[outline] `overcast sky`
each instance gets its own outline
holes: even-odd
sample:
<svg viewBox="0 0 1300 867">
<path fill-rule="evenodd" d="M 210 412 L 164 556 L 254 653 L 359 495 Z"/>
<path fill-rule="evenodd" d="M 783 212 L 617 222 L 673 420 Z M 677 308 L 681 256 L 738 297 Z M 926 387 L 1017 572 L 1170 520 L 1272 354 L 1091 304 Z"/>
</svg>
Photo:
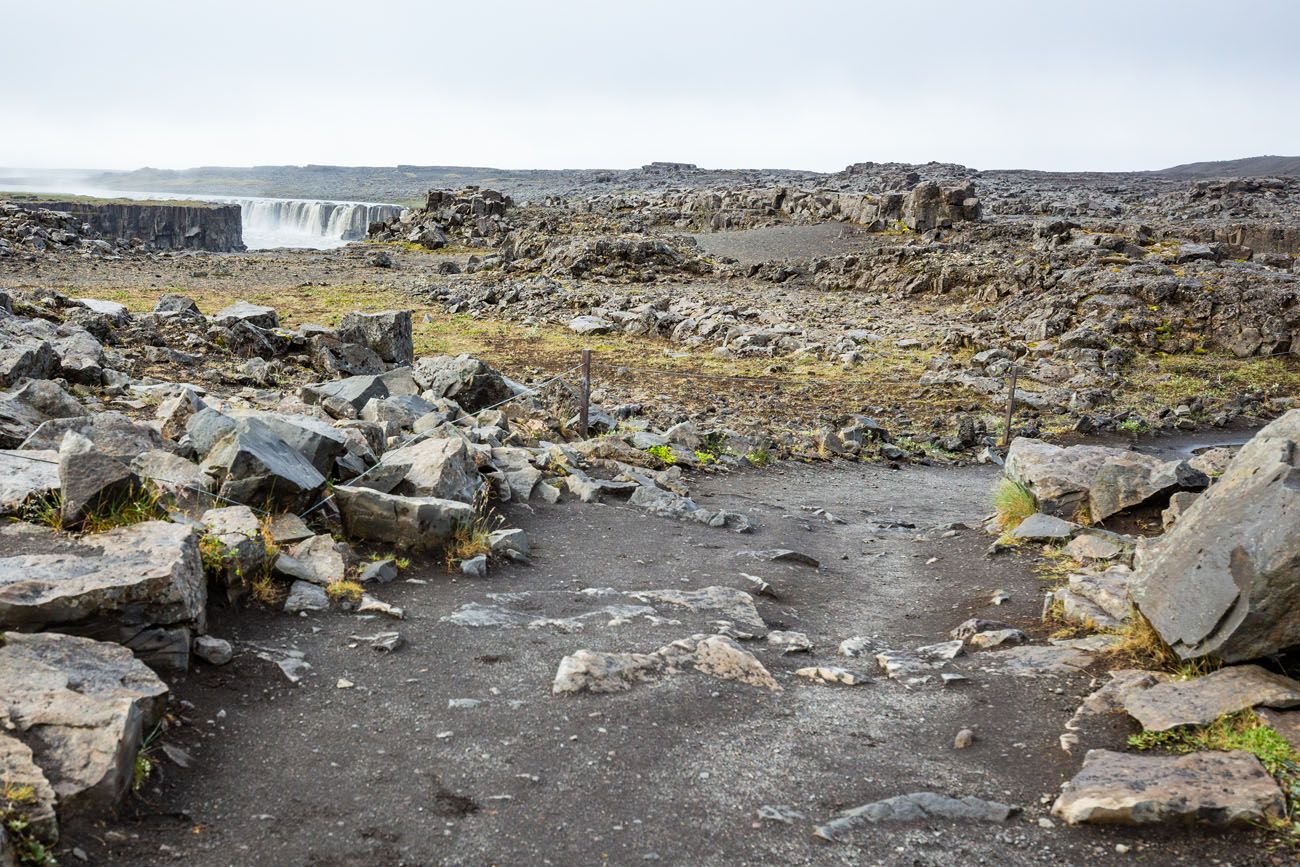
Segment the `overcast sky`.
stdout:
<svg viewBox="0 0 1300 867">
<path fill-rule="evenodd" d="M 1191 161 L 1299 152 L 1300 4 L 1292 0 L 1087 0 L 886 0 L 737 0 L 518 0 L 346 0 L 218 0 L 203 3 L 145 0 L 0 0 L 6 86 L 0 90 L 0 166 L 114 168 L 273 164 L 448 164 L 519 168 L 630 167 L 654 160 L 688 161 L 709 167 L 774 167 L 837 170 L 855 161 L 952 161 L 979 168 L 1138 170 Z"/>
</svg>

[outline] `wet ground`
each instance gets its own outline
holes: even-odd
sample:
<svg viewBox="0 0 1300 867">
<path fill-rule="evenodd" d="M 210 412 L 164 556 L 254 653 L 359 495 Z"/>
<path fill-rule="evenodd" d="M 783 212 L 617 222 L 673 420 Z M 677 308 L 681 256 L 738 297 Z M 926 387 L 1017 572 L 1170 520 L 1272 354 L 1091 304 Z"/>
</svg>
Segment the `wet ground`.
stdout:
<svg viewBox="0 0 1300 867">
<path fill-rule="evenodd" d="M 949 668 L 970 678 L 947 688 L 933 682 L 909 687 L 884 678 L 870 661 L 835 656 L 841 640 L 860 635 L 897 649 L 932 644 L 969 616 L 995 617 L 1037 632 L 1043 585 L 1023 555 L 984 556 L 990 539 L 979 528 L 997 471 L 987 467 L 903 469 L 841 464 L 784 466 L 700 480 L 694 494 L 700 505 L 744 512 L 760 525 L 747 535 L 649 516 L 620 504 L 514 506 L 506 516 L 532 536 L 532 566 L 499 565 L 483 580 L 449 576 L 440 564 L 417 564 L 376 594 L 407 611 L 402 622 L 337 612 L 299 617 L 215 609 L 211 631 L 239 643 L 237 660 L 222 668 L 201 666 L 173 686 L 184 723 L 163 740 L 190 753 L 188 769 L 167 759 L 115 822 L 69 830 L 64 840 L 98 863 L 130 865 L 735 864 L 1276 864 L 1250 832 L 1099 830 L 1040 826 L 1058 789 L 1083 760 L 1060 751 L 1057 737 L 1092 680 L 1086 671 L 1039 679 L 998 673 L 997 649 L 959 658 Z M 658 617 L 597 612 L 615 596 L 580 592 L 587 589 L 692 591 L 711 586 L 746 588 L 742 571 L 768 580 L 778 597 L 754 597 L 767 628 L 807 632 L 815 651 L 783 656 L 767 641 L 743 641 L 783 687 L 778 693 L 689 671 L 612 695 L 552 695 L 559 660 L 577 650 L 646 651 L 714 627 L 720 612 L 655 603 Z M 937 821 L 860 827 L 835 844 L 813 837 L 813 829 L 846 808 L 915 790 L 988 798 L 1022 808 L 1008 823 L 977 824 Z M 848 665 L 874 678 L 857 687 L 811 684 L 792 672 L 812 664 Z M 296 687 L 260 651 L 299 650 L 313 669 Z M 756 560 L 753 550 L 790 548 L 818 558 L 821 567 Z M 385 655 L 354 637 L 399 630 L 407 646 Z M 1120 717 L 1089 746 L 1119 747 L 1132 728 Z M 443 619 L 465 611 L 505 625 L 467 626 Z M 973 747 L 955 751 L 952 738 L 963 727 L 977 734 Z M 764 807 L 780 807 L 787 822 L 759 816 Z M 1002 607 L 990 603 L 996 590 L 1010 597 Z"/>
</svg>

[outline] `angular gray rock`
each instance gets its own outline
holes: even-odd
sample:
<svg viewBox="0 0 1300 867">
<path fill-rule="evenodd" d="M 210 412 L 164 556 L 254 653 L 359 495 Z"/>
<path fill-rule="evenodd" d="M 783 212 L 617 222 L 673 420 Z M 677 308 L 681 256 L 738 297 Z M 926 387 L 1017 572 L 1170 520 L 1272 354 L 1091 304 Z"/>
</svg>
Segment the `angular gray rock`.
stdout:
<svg viewBox="0 0 1300 867">
<path fill-rule="evenodd" d="M 1121 449 L 1083 445 L 1064 448 L 1030 438 L 1020 437 L 1012 441 L 1005 463 L 1005 475 L 1034 493 L 1040 512 L 1071 519 L 1085 506 L 1092 521 L 1102 520 L 1120 511 L 1182 488 L 1203 488 L 1209 480 L 1182 461 L 1167 461 Z"/>
<path fill-rule="evenodd" d="M 395 472 L 401 471 L 400 479 L 390 491 L 401 496 L 432 497 L 470 503 L 474 501 L 480 482 L 476 464 L 465 440 L 458 437 L 444 438 L 430 438 L 385 454 L 384 466 Z"/>
<path fill-rule="evenodd" d="M 58 471 L 60 481 L 62 522 L 65 527 L 77 527 L 89 516 L 99 510 L 127 500 L 139 489 L 140 482 L 128 464 L 96 447 L 90 440 L 75 431 L 68 431 L 60 447 Z"/>
<path fill-rule="evenodd" d="M 1184 659 L 1212 655 L 1228 662 L 1252 660 L 1300 644 L 1300 555 L 1300 432 L 1300 410 L 1291 410 L 1256 434 L 1231 461 L 1218 481 L 1185 510 L 1173 528 L 1144 552 L 1131 589 L 1138 608 L 1168 644 Z"/>
<path fill-rule="evenodd" d="M 202 635 L 195 638 L 192 647 L 194 655 L 210 664 L 218 666 L 228 664 L 233 658 L 233 648 L 229 641 L 211 636 Z"/>
<path fill-rule="evenodd" d="M 19 814 L 28 824 L 27 832 L 39 841 L 49 845 L 57 842 L 59 832 L 57 820 L 57 800 L 54 791 L 44 773 L 36 764 L 31 748 L 17 738 L 0 732 L 0 780 L 6 786 L 31 788 L 31 796 L 18 810 Z M 10 856 L 13 860 L 5 862 L 4 840 L 0 840 L 0 865 L 7 867 L 17 867 L 16 857 Z M 0 832 L 4 831 L 5 823 L 0 821 Z"/>
<path fill-rule="evenodd" d="M 1038 512 L 1027 517 L 1018 524 L 1010 534 L 1013 538 L 1028 541 L 1061 541 L 1070 539 L 1077 525 L 1055 516 Z"/>
<path fill-rule="evenodd" d="M 107 411 L 76 418 L 55 418 L 44 422 L 32 434 L 24 448 L 37 449 L 59 449 L 67 432 L 74 431 L 89 439 L 99 449 L 118 458 L 129 461 L 142 453 L 152 450 L 175 451 L 175 446 L 164 439 L 156 429 L 136 422 L 120 412 Z"/>
<path fill-rule="evenodd" d="M 289 613 L 299 613 L 305 611 L 321 611 L 328 610 L 329 606 L 328 596 L 324 588 L 306 581 L 298 580 L 293 582 L 288 595 L 283 605 L 283 610 Z"/>
<path fill-rule="evenodd" d="M 101 812 L 115 806 L 131 783 L 135 756 L 145 732 L 161 718 L 168 687 L 128 650 L 117 645 L 54 633 L 30 635 L 8 632 L 0 649 L 0 715 L 15 727 L 11 733 L 28 745 L 56 794 L 61 818 Z"/>
<path fill-rule="evenodd" d="M 247 506 L 232 506 L 207 510 L 199 519 L 206 531 L 202 546 L 207 555 L 205 565 L 210 579 L 225 586 L 228 599 L 233 602 L 245 595 L 250 585 L 267 567 L 268 551 L 258 516 Z"/>
<path fill-rule="evenodd" d="M 202 464 L 203 471 L 213 479 L 221 496 L 237 502 L 265 508 L 269 503 L 292 511 L 305 507 L 311 499 L 316 498 L 326 479 L 302 454 L 276 435 L 267 425 L 257 419 L 241 419 L 236 428 L 216 442 Z"/>
<path fill-rule="evenodd" d="M 1207 725 L 1222 716 L 1253 707 L 1287 708 L 1300 706 L 1300 682 L 1255 665 L 1238 665 L 1221 669 L 1199 678 L 1161 683 L 1129 695 L 1124 702 L 1124 709 L 1149 731 L 1163 731 L 1185 725 Z"/>
<path fill-rule="evenodd" d="M 557 694 L 584 692 L 607 693 L 627 690 L 637 683 L 680 673 L 689 668 L 722 680 L 731 680 L 780 693 L 781 688 L 759 660 L 726 636 L 700 634 L 675 641 L 651 653 L 611 653 L 580 650 L 562 659 L 553 682 L 552 693 Z"/>
<path fill-rule="evenodd" d="M 20 451 L 0 450 L 0 517 L 16 514 L 29 502 L 52 494 L 59 486 L 58 452 L 50 450 L 24 450 Z"/>
<path fill-rule="evenodd" d="M 409 365 L 414 361 L 411 311 L 403 310 L 372 313 L 349 313 L 344 316 L 338 328 L 339 337 L 344 341 L 365 346 L 376 353 L 386 362 L 404 365 Z"/>
<path fill-rule="evenodd" d="M 860 824 L 935 819 L 953 821 L 1005 822 L 1018 812 L 1017 808 L 1001 803 L 968 796 L 957 798 L 930 792 L 917 792 L 893 797 L 845 811 L 841 816 L 817 828 L 813 833 L 822 839 L 834 840 Z"/>
<path fill-rule="evenodd" d="M 1256 824 L 1280 817 L 1285 813 L 1285 799 L 1277 784 L 1254 756 L 1243 751 L 1193 753 L 1180 756 L 1132 754 L 1090 749 L 1079 773 L 1068 782 L 1053 806 L 1052 813 L 1069 824 L 1093 823 L 1134 825 L 1164 822 L 1184 824 L 1193 822 L 1217 826 Z"/>
<path fill-rule="evenodd" d="M 450 540 L 457 527 L 473 520 L 473 507 L 463 502 L 432 497 L 410 497 L 388 494 L 368 488 L 336 486 L 333 491 L 342 516 L 345 530 L 350 537 L 373 541 L 388 542 L 403 548 L 424 549 L 440 547 Z"/>
<path fill-rule="evenodd" d="M 510 398 L 513 392 L 503 377 L 485 362 L 467 355 L 451 356 L 421 357 L 414 365 L 414 377 L 427 396 L 454 399 L 466 412 L 475 412 Z"/>
<path fill-rule="evenodd" d="M 215 324 L 226 327 L 230 327 L 242 322 L 264 329 L 273 329 L 279 326 L 278 316 L 274 308 L 253 304 L 244 300 L 240 300 L 218 312 L 212 319 Z"/>
</svg>

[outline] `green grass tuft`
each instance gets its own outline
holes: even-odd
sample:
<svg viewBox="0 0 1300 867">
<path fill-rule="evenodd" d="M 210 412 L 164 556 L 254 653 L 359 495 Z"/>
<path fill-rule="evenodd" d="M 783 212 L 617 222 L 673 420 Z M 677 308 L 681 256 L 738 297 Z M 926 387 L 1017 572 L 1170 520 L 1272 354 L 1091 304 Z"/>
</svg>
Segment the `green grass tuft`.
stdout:
<svg viewBox="0 0 1300 867">
<path fill-rule="evenodd" d="M 994 491 L 992 500 L 996 513 L 997 526 L 1004 531 L 1013 530 L 1025 519 L 1037 512 L 1038 506 L 1034 495 L 1024 486 L 1008 478 L 1002 478 Z"/>
</svg>

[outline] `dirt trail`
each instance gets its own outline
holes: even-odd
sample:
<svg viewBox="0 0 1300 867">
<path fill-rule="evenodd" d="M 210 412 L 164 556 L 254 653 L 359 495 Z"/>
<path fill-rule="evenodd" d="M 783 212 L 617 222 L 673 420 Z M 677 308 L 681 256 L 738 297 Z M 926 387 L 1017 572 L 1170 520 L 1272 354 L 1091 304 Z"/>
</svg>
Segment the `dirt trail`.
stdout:
<svg viewBox="0 0 1300 867">
<path fill-rule="evenodd" d="M 191 722 L 167 737 L 194 757 L 188 770 L 169 762 L 124 809 L 124 821 L 66 835 L 100 864 L 277 864 L 918 864 L 1271 863 L 1247 833 L 1073 829 L 1040 826 L 1057 789 L 1081 763 L 1056 745 L 1063 724 L 1089 689 L 1089 677 L 1021 678 L 986 671 L 998 650 L 960 658 L 951 666 L 971 679 L 946 688 L 934 682 L 910 688 L 883 678 L 868 660 L 836 657 L 836 644 L 852 635 L 875 636 L 888 647 L 911 648 L 944 640 L 952 626 L 973 615 L 1002 619 L 1035 631 L 1042 584 L 1018 555 L 986 558 L 987 537 L 978 528 L 995 474 L 991 467 L 890 469 L 845 464 L 779 467 L 700 481 L 695 496 L 701 505 L 745 512 L 761 526 L 750 536 L 657 518 L 619 504 L 512 507 L 508 522 L 528 529 L 534 545 L 533 566 L 497 566 L 487 580 L 453 579 L 437 564 L 417 564 L 377 594 L 407 611 L 402 622 L 337 613 L 296 618 L 257 611 L 215 611 L 212 632 L 240 643 L 241 653 L 229 667 L 201 667 L 173 688 Z M 690 672 L 610 695 L 553 696 L 550 687 L 561 658 L 579 649 L 646 652 L 709 627 L 710 614 L 680 610 L 670 619 L 590 613 L 613 598 L 577 593 L 584 588 L 692 590 L 715 585 L 744 588 L 743 571 L 773 583 L 781 598 L 755 597 L 768 627 L 808 633 L 815 652 L 786 655 L 762 640 L 744 642 L 785 688 L 779 694 Z M 988 798 L 1024 808 L 1006 824 L 917 823 L 864 826 L 836 844 L 815 839 L 812 830 L 846 808 L 915 790 Z M 874 675 L 863 687 L 813 685 L 792 676 L 797 667 L 844 664 Z M 461 625 L 441 620 L 471 602 L 502 617 L 562 620 L 539 628 Z M 296 648 L 314 668 L 298 687 L 248 646 Z M 821 568 L 759 561 L 746 552 L 784 547 L 814 555 Z M 348 638 L 395 628 L 408 646 L 386 656 Z M 758 817 L 765 804 L 799 813 L 787 823 Z M 964 727 L 977 732 L 974 747 L 954 751 L 953 736 Z M 1129 730 L 1117 719 L 1110 744 L 1117 747 Z M 988 602 L 996 589 L 1011 595 L 1001 608 Z M 834 523 L 804 507 L 825 508 L 845 523 Z M 477 699 L 475 707 L 448 707 L 452 699 Z"/>
</svg>

